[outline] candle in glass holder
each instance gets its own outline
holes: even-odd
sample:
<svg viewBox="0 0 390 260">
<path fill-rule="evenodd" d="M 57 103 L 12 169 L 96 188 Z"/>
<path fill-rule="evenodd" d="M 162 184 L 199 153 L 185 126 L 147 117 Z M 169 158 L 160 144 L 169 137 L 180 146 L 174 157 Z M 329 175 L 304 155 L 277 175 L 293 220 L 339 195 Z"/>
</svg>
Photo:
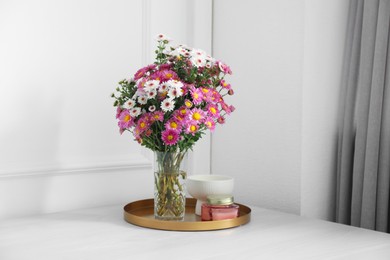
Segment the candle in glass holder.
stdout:
<svg viewBox="0 0 390 260">
<path fill-rule="evenodd" d="M 207 198 L 207 203 L 204 203 L 201 208 L 201 217 L 202 221 L 222 220 L 231 219 L 238 217 L 239 213 L 239 206 L 234 203 L 233 196 L 229 195 L 208 195 Z"/>
</svg>

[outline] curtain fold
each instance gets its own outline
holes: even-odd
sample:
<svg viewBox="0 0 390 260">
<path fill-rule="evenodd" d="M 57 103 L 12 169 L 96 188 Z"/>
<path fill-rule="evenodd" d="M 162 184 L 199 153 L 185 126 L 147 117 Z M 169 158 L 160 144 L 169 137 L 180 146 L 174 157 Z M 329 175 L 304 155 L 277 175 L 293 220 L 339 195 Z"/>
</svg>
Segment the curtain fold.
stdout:
<svg viewBox="0 0 390 260">
<path fill-rule="evenodd" d="M 389 232 L 390 148 L 390 92 L 389 88 L 390 76 L 389 38 L 390 18 L 390 0 L 352 0 L 350 6 L 348 30 L 342 86 L 341 103 L 341 115 L 339 125 L 339 138 L 337 176 L 336 221 L 342 223 L 360 227 Z"/>
</svg>

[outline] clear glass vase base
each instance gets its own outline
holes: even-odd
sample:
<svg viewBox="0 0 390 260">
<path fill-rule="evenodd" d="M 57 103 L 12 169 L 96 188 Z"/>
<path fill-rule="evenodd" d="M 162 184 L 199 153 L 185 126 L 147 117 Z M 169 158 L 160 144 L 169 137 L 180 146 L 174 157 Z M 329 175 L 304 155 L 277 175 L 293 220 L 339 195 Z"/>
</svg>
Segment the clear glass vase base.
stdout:
<svg viewBox="0 0 390 260">
<path fill-rule="evenodd" d="M 168 221 L 182 221 L 184 220 L 184 216 L 182 217 L 173 217 L 171 216 L 167 217 L 155 216 L 154 215 L 155 219 L 159 220 Z"/>
</svg>

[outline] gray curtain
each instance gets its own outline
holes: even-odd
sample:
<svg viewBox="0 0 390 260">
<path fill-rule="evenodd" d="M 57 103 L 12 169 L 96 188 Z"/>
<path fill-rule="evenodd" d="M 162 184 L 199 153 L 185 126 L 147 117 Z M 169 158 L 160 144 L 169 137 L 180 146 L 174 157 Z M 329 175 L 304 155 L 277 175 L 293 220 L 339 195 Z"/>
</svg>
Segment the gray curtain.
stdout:
<svg viewBox="0 0 390 260">
<path fill-rule="evenodd" d="M 390 231 L 389 204 L 390 172 L 390 54 L 389 39 L 390 17 L 390 0 L 352 0 L 350 6 L 342 87 L 338 145 L 336 221 L 340 223 L 386 232 Z"/>
</svg>

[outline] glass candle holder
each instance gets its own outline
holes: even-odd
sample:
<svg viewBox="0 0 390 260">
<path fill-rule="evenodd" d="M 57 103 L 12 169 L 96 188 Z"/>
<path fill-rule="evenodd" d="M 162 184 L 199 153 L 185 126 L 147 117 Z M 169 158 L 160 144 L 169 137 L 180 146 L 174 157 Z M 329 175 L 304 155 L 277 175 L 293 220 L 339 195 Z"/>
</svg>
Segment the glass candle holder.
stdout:
<svg viewBox="0 0 390 260">
<path fill-rule="evenodd" d="M 234 201 L 233 196 L 229 195 L 211 195 L 207 197 L 207 203 L 204 203 L 201 208 L 201 217 L 202 221 L 224 220 L 228 219 L 232 219 L 238 217 L 239 213 L 239 206 L 233 203 Z"/>
</svg>

